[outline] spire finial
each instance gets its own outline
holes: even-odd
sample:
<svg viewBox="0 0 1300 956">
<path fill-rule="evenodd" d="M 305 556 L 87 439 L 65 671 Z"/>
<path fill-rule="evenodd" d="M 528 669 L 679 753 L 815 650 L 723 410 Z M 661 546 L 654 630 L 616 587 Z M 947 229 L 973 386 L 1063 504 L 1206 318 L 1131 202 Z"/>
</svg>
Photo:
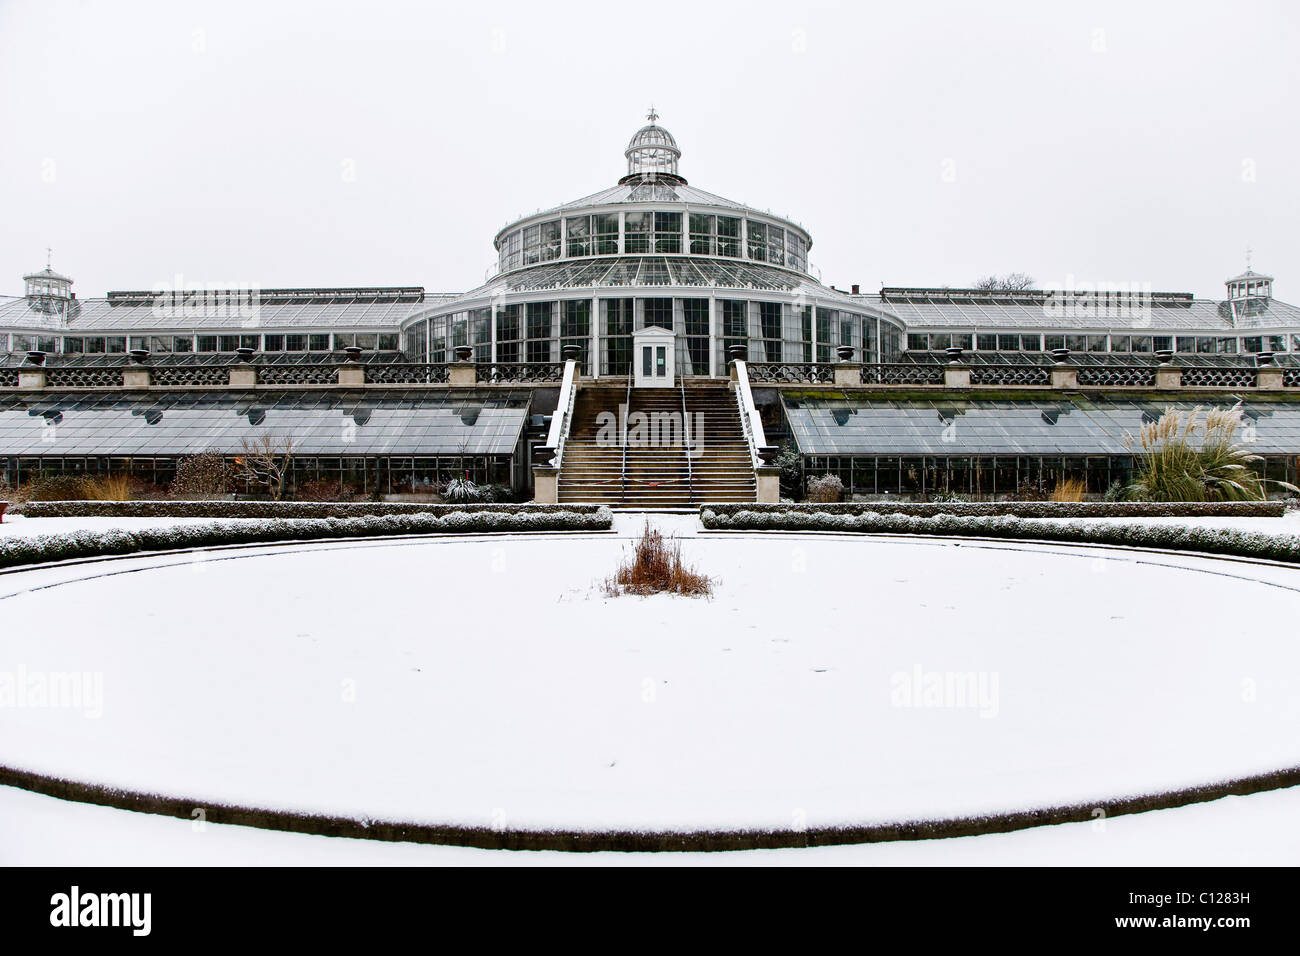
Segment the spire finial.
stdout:
<svg viewBox="0 0 1300 956">
<path fill-rule="evenodd" d="M 51 269 L 52 257 L 52 249 L 49 247 L 47 247 L 47 269 Z"/>
<path fill-rule="evenodd" d="M 647 118 L 652 124 L 656 122 L 659 117 L 659 115 L 652 103 L 647 113 Z"/>
<path fill-rule="evenodd" d="M 1246 248 L 1246 261 L 1247 271 L 1250 271 L 1252 266 L 1252 259 L 1253 249 L 1248 245 Z"/>
</svg>

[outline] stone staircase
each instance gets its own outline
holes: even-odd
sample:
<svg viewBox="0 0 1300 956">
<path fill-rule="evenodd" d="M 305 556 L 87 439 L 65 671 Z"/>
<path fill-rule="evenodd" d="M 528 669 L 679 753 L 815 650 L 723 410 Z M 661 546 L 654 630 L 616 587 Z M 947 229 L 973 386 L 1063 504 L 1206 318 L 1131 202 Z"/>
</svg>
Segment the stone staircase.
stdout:
<svg viewBox="0 0 1300 956">
<path fill-rule="evenodd" d="M 734 397 L 726 382 L 704 382 L 685 385 L 685 402 L 689 423 L 690 456 L 682 434 L 682 394 L 676 389 L 633 388 L 627 416 L 626 483 L 623 474 L 625 457 L 621 439 L 620 407 L 628 398 L 625 381 L 617 386 L 585 382 L 576 394 L 570 432 L 566 440 L 558 483 L 559 503 L 597 503 L 625 509 L 691 508 L 706 502 L 752 502 L 756 500 L 756 475 Z M 638 412 L 646 413 L 645 425 L 638 431 Z M 614 424 L 600 415 L 612 412 Z"/>
</svg>

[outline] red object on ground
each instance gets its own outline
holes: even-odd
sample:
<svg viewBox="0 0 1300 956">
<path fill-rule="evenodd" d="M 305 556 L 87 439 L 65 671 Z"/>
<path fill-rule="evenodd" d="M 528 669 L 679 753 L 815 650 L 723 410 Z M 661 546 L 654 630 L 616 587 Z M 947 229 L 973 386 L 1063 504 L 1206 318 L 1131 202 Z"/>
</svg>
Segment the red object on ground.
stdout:
<svg viewBox="0 0 1300 956">
<path fill-rule="evenodd" d="M 9 502 L 5 501 L 0 501 L 0 523 L 3 523 L 3 517 L 6 510 L 8 506 Z"/>
</svg>

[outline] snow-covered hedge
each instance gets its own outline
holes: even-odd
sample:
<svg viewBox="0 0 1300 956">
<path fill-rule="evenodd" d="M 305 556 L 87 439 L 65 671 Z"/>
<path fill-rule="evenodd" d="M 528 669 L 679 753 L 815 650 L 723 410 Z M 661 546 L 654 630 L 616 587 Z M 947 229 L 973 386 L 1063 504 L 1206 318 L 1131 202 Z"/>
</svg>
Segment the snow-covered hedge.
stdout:
<svg viewBox="0 0 1300 956">
<path fill-rule="evenodd" d="M 44 517 L 287 518 L 349 518 L 403 514 L 445 515 L 468 512 L 513 513 L 551 513 L 561 509 L 571 513 L 595 513 L 599 506 L 579 504 L 547 505 L 528 503 L 485 503 L 458 505 L 406 502 L 322 502 L 198 500 L 194 501 L 32 501 L 10 510 L 32 518 Z"/>
<path fill-rule="evenodd" d="M 818 509 L 782 510 L 721 510 L 710 505 L 701 512 L 705 528 L 724 530 L 797 530 L 982 537 L 1099 544 L 1200 552 L 1300 563 L 1300 536 L 1272 534 L 1234 529 L 1194 527 L 1173 525 L 1104 524 L 1080 520 L 1051 523 L 1005 515 L 990 517 L 941 514 L 926 516 L 875 513 L 845 514 Z"/>
<path fill-rule="evenodd" d="M 747 511 L 765 513 L 771 512 L 853 514 L 875 513 L 926 516 L 945 514 L 968 516 L 1012 516 L 1025 518 L 1248 517 L 1281 517 L 1286 511 L 1286 501 L 1172 502 L 1113 502 L 1095 501 L 1081 502 L 1025 501 L 1021 502 L 934 502 L 930 503 L 888 502 L 741 504 L 711 504 L 704 507 L 720 515 Z"/>
<path fill-rule="evenodd" d="M 85 530 L 34 536 L 18 535 L 0 539 L 0 567 L 64 560 L 208 546 L 336 538 L 435 533 L 533 532 L 548 531 L 605 530 L 612 526 L 612 512 L 604 507 L 588 511 L 550 508 L 545 511 L 511 512 L 488 510 L 456 510 L 443 515 L 411 514 L 347 518 L 279 518 L 260 521 L 225 521 L 134 530 L 119 529 Z"/>
</svg>

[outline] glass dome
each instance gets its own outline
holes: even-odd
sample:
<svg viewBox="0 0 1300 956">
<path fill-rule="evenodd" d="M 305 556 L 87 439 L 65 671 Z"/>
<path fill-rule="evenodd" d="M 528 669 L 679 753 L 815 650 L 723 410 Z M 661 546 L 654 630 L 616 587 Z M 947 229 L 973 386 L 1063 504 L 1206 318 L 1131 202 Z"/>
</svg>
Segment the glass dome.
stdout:
<svg viewBox="0 0 1300 956">
<path fill-rule="evenodd" d="M 658 115 L 652 108 L 647 117 L 651 122 L 637 131 L 631 139 L 625 152 L 628 163 L 627 177 L 653 178 L 666 177 L 679 178 L 678 163 L 681 153 L 672 135 L 665 129 L 657 125 Z"/>
<path fill-rule="evenodd" d="M 25 296 L 30 300 L 67 300 L 71 298 L 72 279 L 54 271 L 47 261 L 47 267 L 37 272 L 29 273 L 23 277 L 25 285 Z"/>
</svg>

